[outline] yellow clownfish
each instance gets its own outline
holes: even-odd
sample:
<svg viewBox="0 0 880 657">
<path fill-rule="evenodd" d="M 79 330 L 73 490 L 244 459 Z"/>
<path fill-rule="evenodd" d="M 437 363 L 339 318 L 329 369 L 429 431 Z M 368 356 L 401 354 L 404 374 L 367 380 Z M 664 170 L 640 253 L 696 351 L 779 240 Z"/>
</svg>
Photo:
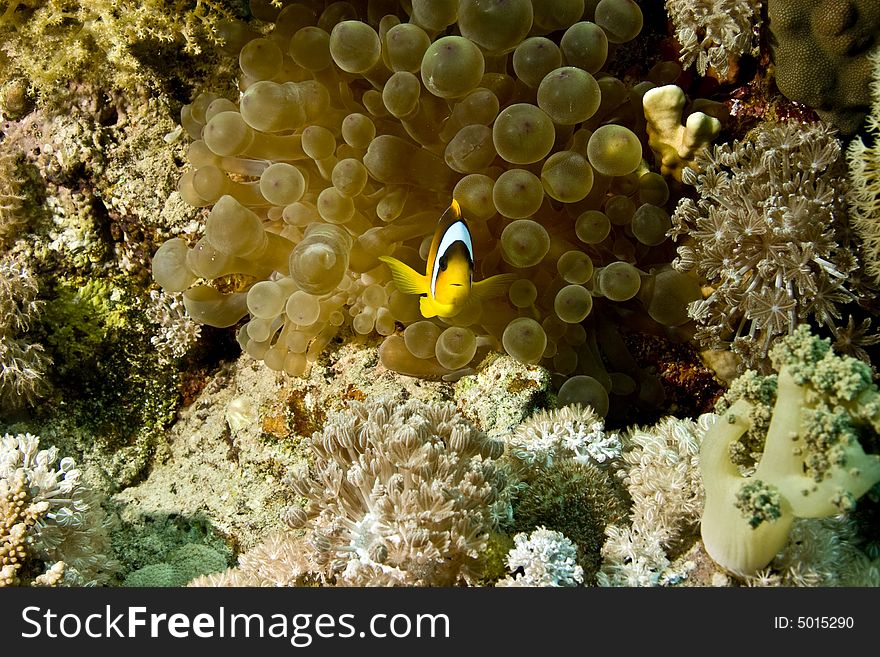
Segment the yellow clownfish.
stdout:
<svg viewBox="0 0 880 657">
<path fill-rule="evenodd" d="M 462 216 L 459 203 L 455 199 L 440 218 L 431 245 L 427 262 L 426 274 L 422 275 L 396 258 L 380 255 L 380 260 L 389 266 L 396 287 L 401 293 L 422 295 L 420 302 L 420 312 L 425 317 L 452 317 L 462 311 L 469 303 L 497 296 L 506 291 L 506 287 L 516 278 L 516 274 L 500 274 L 478 282 L 473 281 L 474 260 L 472 238 L 468 227 Z"/>
</svg>

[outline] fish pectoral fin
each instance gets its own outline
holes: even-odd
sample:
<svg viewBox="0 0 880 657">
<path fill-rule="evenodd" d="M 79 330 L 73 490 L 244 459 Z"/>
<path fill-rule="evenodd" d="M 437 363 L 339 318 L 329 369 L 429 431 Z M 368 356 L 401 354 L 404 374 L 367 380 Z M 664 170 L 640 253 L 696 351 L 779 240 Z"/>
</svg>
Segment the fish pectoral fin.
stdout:
<svg viewBox="0 0 880 657">
<path fill-rule="evenodd" d="M 484 300 L 506 294 L 508 287 L 520 277 L 516 274 L 509 273 L 496 275 L 484 280 L 476 282 L 472 286 L 472 296 L 480 300 Z"/>
<path fill-rule="evenodd" d="M 428 297 L 422 297 L 420 300 L 420 311 L 423 317 L 430 318 L 438 315 L 438 310 L 435 303 Z"/>
<path fill-rule="evenodd" d="M 420 274 L 406 264 L 395 258 L 388 256 L 379 256 L 379 260 L 387 264 L 391 272 L 395 285 L 400 292 L 406 294 L 427 294 L 429 291 L 427 277 Z"/>
</svg>

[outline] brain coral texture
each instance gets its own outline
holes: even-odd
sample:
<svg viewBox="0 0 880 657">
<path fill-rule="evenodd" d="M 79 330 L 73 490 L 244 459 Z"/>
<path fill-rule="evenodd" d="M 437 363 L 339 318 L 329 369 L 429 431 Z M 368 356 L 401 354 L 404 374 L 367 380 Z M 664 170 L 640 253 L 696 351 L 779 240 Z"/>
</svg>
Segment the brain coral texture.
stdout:
<svg viewBox="0 0 880 657">
<path fill-rule="evenodd" d="M 226 45 L 239 52 L 239 98 L 202 93 L 182 111 L 182 123 L 193 140 L 179 190 L 186 203 L 210 209 L 203 235 L 172 238 L 155 253 L 154 277 L 168 292 L 183 292 L 187 312 L 200 322 L 224 328 L 248 318 L 237 334 L 243 350 L 277 370 L 300 376 L 340 331 L 386 336 L 379 355 L 386 367 L 416 377 L 453 379 L 469 372 L 489 350 L 503 350 L 522 362 L 543 364 L 570 382 L 562 397 L 591 404 L 604 414 L 615 400 L 655 402 L 659 385 L 636 365 L 615 329 L 621 313 L 637 311 L 668 327 L 686 322 L 685 304 L 700 296 L 695 281 L 667 267 L 668 189 L 661 175 L 651 173 L 642 157 L 645 137 L 640 97 L 654 82 L 630 86 L 604 71 L 611 48 L 635 38 L 642 26 L 642 12 L 632 0 L 602 0 L 579 10 L 580 3 L 464 2 L 290 4 L 274 16 L 274 25 L 265 37 L 229 23 Z M 515 275 L 500 296 L 469 305 L 454 317 L 423 319 L 416 295 L 398 291 L 380 257 L 389 254 L 422 273 L 437 219 L 455 197 L 459 201 L 473 237 L 476 281 L 501 272 Z"/>
<path fill-rule="evenodd" d="M 871 68 L 867 56 L 877 42 L 877 34 L 880 29 L 880 4 L 875 0 L 768 0 L 767 12 L 772 39 L 776 81 L 780 91 L 789 98 L 813 107 L 822 119 L 836 126 L 845 134 L 854 134 L 863 121 L 870 105 Z"/>
</svg>

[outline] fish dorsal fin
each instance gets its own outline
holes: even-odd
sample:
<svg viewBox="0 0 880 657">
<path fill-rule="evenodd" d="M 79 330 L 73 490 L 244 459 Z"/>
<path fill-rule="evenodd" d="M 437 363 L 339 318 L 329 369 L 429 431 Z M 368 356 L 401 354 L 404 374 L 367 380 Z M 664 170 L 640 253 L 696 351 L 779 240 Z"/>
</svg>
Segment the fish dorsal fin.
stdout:
<svg viewBox="0 0 880 657">
<path fill-rule="evenodd" d="M 400 292 L 406 294 L 427 294 L 429 290 L 426 277 L 399 260 L 390 256 L 379 256 L 379 260 L 387 264 L 391 272 L 395 285 Z"/>
</svg>

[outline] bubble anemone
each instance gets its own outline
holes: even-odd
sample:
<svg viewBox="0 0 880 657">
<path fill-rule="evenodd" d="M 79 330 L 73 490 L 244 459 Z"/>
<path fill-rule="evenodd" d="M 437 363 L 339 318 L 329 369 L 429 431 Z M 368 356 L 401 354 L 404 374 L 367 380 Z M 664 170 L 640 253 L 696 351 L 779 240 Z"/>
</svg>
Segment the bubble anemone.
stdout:
<svg viewBox="0 0 880 657">
<path fill-rule="evenodd" d="M 607 176 L 624 176 L 633 172 L 637 169 L 641 161 L 642 149 L 638 136 L 626 127 L 613 124 L 600 126 L 590 137 L 587 150 L 588 158 L 594 169 Z"/>
<path fill-rule="evenodd" d="M 478 86 L 482 78 L 485 68 L 484 58 L 479 48 L 469 39 L 459 36 L 448 36 L 437 40 L 428 47 L 421 62 L 421 74 L 425 87 L 433 94 L 442 98 L 454 98 L 463 96 Z"/>
<path fill-rule="evenodd" d="M 601 96 L 599 85 L 590 73 L 573 66 L 564 66 L 547 73 L 538 86 L 537 95 L 538 106 L 557 124 L 572 125 L 583 122 L 593 116 L 600 106 Z"/>
<path fill-rule="evenodd" d="M 536 265 L 542 260 L 549 250 L 550 246 L 550 238 L 545 228 L 537 222 L 526 219 L 521 219 L 512 222 L 506 226 L 501 235 L 501 252 L 504 260 L 515 267 L 525 268 Z"/>
<path fill-rule="evenodd" d="M 527 164 L 539 161 L 549 153 L 555 140 L 555 132 L 552 119 L 540 108 L 528 103 L 517 103 L 506 108 L 500 112 L 493 126 L 493 143 L 498 154 L 505 160 L 513 164 Z"/>
<path fill-rule="evenodd" d="M 592 407 L 599 416 L 604 416 L 608 413 L 609 403 L 608 392 L 597 379 L 586 375 L 578 375 L 570 378 L 561 386 L 558 395 L 558 402 L 560 406 L 565 406 L 577 404 Z"/>
<path fill-rule="evenodd" d="M 595 10 L 595 21 L 605 32 L 610 43 L 623 43 L 636 37 L 642 29 L 643 17 L 640 7 L 632 0 L 599 0 Z"/>
<path fill-rule="evenodd" d="M 641 278 L 637 269 L 632 265 L 626 262 L 619 261 L 610 264 L 598 271 L 598 290 L 606 297 L 614 301 L 625 301 L 633 297 L 638 293 L 641 283 Z"/>
<path fill-rule="evenodd" d="M 531 0 L 460 0 L 458 14 L 458 25 L 462 35 L 474 42 L 486 51 L 492 53 L 503 53 L 514 49 L 527 35 L 532 26 L 533 16 L 533 8 Z"/>
<path fill-rule="evenodd" d="M 539 210 L 544 198 L 544 190 L 541 180 L 528 170 L 515 168 L 504 171 L 495 182 L 493 189 L 493 203 L 496 209 L 502 216 L 514 219 L 520 219 L 529 217 Z"/>
<path fill-rule="evenodd" d="M 525 363 L 537 363 L 543 355 L 547 345 L 547 336 L 542 326 L 536 321 L 530 318 L 524 317 L 511 321 L 505 329 L 502 338 L 502 343 L 506 352 L 518 360 Z"/>
<path fill-rule="evenodd" d="M 609 46 L 636 33 L 640 15 L 628 0 L 609 4 L 574 0 L 416 0 L 406 3 L 288 3 L 280 13 L 261 7 L 259 19 L 276 24 L 259 37 L 245 29 L 230 47 L 239 50 L 238 98 L 203 92 L 181 111 L 181 123 L 193 140 L 178 188 L 184 202 L 207 210 L 204 236 L 181 234 L 160 247 L 154 258 L 154 279 L 167 289 L 183 293 L 185 307 L 197 320 L 217 326 L 235 326 L 242 350 L 277 370 L 300 376 L 337 336 L 379 336 L 381 364 L 406 375 L 450 380 L 473 371 L 488 350 L 501 348 L 520 361 L 549 367 L 559 378 L 587 377 L 606 390 L 607 404 L 597 390 L 576 378 L 562 397 L 611 409 L 658 398 L 656 380 L 636 365 L 621 338 L 630 319 L 677 326 L 695 289 L 664 268 L 669 190 L 662 176 L 648 172 L 642 157 L 641 89 L 608 74 Z M 423 272 L 436 221 L 454 198 L 458 201 L 473 236 L 475 281 L 503 273 L 512 275 L 509 285 L 452 317 L 426 319 L 421 315 L 419 295 L 400 291 L 379 256 L 390 255 Z"/>
</svg>

